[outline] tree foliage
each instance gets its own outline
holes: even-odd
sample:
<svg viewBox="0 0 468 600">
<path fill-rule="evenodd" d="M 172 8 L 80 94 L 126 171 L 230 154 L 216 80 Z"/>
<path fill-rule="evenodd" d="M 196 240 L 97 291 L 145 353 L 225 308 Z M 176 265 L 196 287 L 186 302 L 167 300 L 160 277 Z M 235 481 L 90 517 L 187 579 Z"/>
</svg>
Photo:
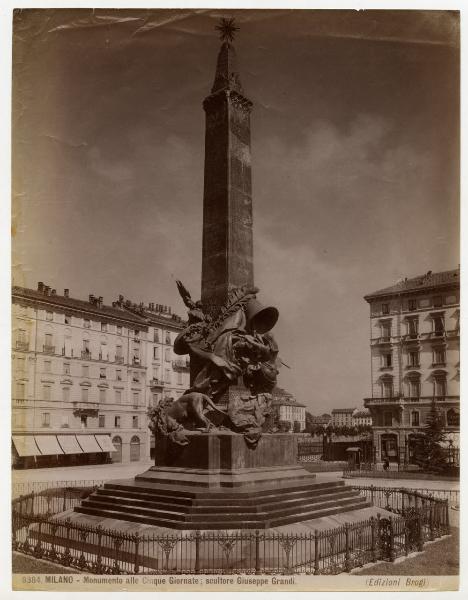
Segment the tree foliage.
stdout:
<svg viewBox="0 0 468 600">
<path fill-rule="evenodd" d="M 441 444 L 445 441 L 444 425 L 442 418 L 434 400 L 432 400 L 431 408 L 422 432 L 414 436 L 415 443 L 414 448 L 413 460 L 423 470 L 431 472 L 439 472 L 445 469 L 447 465 L 447 454 Z"/>
</svg>

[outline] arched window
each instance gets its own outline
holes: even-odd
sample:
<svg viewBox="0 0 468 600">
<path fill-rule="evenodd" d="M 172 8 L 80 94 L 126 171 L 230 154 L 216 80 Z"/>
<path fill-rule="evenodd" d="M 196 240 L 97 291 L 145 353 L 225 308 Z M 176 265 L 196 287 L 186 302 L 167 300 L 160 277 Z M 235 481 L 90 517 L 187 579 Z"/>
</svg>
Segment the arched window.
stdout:
<svg viewBox="0 0 468 600">
<path fill-rule="evenodd" d="M 133 436 L 130 441 L 130 461 L 132 462 L 141 460 L 140 459 L 140 440 L 138 436 Z"/>
<path fill-rule="evenodd" d="M 122 461 L 122 440 L 120 436 L 114 436 L 112 440 L 112 443 L 116 449 L 116 451 L 112 453 L 112 462 L 117 463 L 123 462 Z"/>
<path fill-rule="evenodd" d="M 447 375 L 445 371 L 440 370 L 433 373 L 434 391 L 434 396 L 438 398 L 446 397 L 447 391 Z"/>
<path fill-rule="evenodd" d="M 449 409 L 447 413 L 447 426 L 454 427 L 459 427 L 460 425 L 460 416 L 459 412 L 455 409 Z"/>
<path fill-rule="evenodd" d="M 421 378 L 420 373 L 414 371 L 407 374 L 406 379 L 407 388 L 408 394 L 409 399 L 416 399 L 420 397 L 421 391 L 421 385 L 420 380 Z"/>
</svg>

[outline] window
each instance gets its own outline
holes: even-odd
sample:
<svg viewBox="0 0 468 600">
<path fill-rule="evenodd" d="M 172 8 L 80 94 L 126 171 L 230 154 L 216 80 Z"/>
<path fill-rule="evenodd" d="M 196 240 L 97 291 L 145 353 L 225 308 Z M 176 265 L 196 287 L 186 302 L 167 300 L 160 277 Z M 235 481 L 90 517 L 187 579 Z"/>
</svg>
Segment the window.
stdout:
<svg viewBox="0 0 468 600">
<path fill-rule="evenodd" d="M 88 339 L 84 339 L 83 342 L 83 351 L 85 354 L 89 354 L 90 352 L 90 342 Z"/>
<path fill-rule="evenodd" d="M 136 393 L 133 393 L 133 402 L 134 406 L 138 406 L 140 402 L 140 396 L 138 392 L 134 392 Z"/>
<path fill-rule="evenodd" d="M 459 427 L 460 425 L 460 416 L 459 412 L 454 409 L 450 409 L 447 413 L 447 426 L 454 427 Z"/>
<path fill-rule="evenodd" d="M 100 379 L 106 379 L 107 377 L 106 373 L 106 369 L 105 367 L 101 367 L 100 370 Z"/>
<path fill-rule="evenodd" d="M 158 393 L 154 393 L 153 395 L 152 393 L 152 406 L 155 407 L 158 405 L 159 401 L 159 395 Z"/>
<path fill-rule="evenodd" d="M 107 332 L 107 323 L 103 323 L 102 321 L 101 326 L 101 331 L 103 332 Z"/>
<path fill-rule="evenodd" d="M 101 342 L 100 346 L 99 359 L 102 360 L 107 361 L 109 357 L 108 353 L 107 346 L 106 342 Z"/>
<path fill-rule="evenodd" d="M 24 372 L 25 368 L 25 360 L 23 357 L 20 357 L 16 358 L 16 367 L 18 371 Z"/>
<path fill-rule="evenodd" d="M 115 416 L 114 419 L 114 427 L 116 428 L 120 428 L 121 424 L 121 417 L 119 416 Z"/>
<path fill-rule="evenodd" d="M 433 306 L 436 307 L 442 307 L 443 305 L 443 300 L 441 296 L 437 296 L 433 298 Z"/>
<path fill-rule="evenodd" d="M 408 354 L 408 366 L 415 367 L 419 367 L 419 351 L 417 350 L 410 350 Z"/>
<path fill-rule="evenodd" d="M 83 327 L 86 328 L 90 328 L 91 326 L 91 324 L 89 319 L 84 319 L 83 323 Z"/>
<path fill-rule="evenodd" d="M 140 382 L 139 373 L 138 371 L 134 371 L 133 373 L 132 380 L 133 382 L 138 383 Z"/>
<path fill-rule="evenodd" d="M 99 428 L 104 428 L 105 426 L 105 415 L 99 415 L 98 420 L 98 424 Z"/>
<path fill-rule="evenodd" d="M 64 428 L 68 428 L 69 426 L 69 415 L 62 415 L 61 418 L 61 427 Z"/>
<path fill-rule="evenodd" d="M 121 381 L 122 379 L 122 372 L 119 368 L 117 371 L 116 369 L 116 379 L 117 381 Z"/>
<path fill-rule="evenodd" d="M 86 429 L 88 426 L 88 419 L 87 415 L 81 415 L 80 419 L 81 423 L 81 425 L 82 429 Z"/>
<path fill-rule="evenodd" d="M 27 341 L 26 330 L 23 330 L 21 329 L 17 331 L 17 341 L 21 343 L 25 343 Z"/>
<path fill-rule="evenodd" d="M 154 346 L 153 349 L 153 360 L 159 361 L 160 355 L 159 347 L 158 346 Z"/>
<path fill-rule="evenodd" d="M 117 334 L 120 335 L 122 334 L 122 326 L 117 325 L 116 330 Z"/>
<path fill-rule="evenodd" d="M 48 401 L 50 401 L 51 397 L 51 386 L 43 386 L 43 400 Z"/>
<path fill-rule="evenodd" d="M 438 347 L 433 349 L 433 363 L 437 365 L 445 364 L 445 359 L 446 361 L 445 354 L 445 348 L 441 347 Z"/>
<path fill-rule="evenodd" d="M 69 402 L 70 398 L 70 388 L 67 387 L 62 389 L 62 398 L 64 402 Z"/>
<path fill-rule="evenodd" d="M 64 320 L 64 321 L 66 325 L 70 325 L 71 323 L 71 316 L 69 315 L 65 315 Z"/>
<path fill-rule="evenodd" d="M 410 337 L 411 338 L 415 338 L 418 336 L 419 322 L 417 317 L 415 318 L 408 319 L 407 324 L 407 332 Z"/>
<path fill-rule="evenodd" d="M 390 379 L 386 379 L 382 381 L 382 396 L 386 398 L 390 398 L 393 397 L 393 381 Z"/>
<path fill-rule="evenodd" d="M 182 385 L 183 383 L 183 377 L 181 372 L 178 372 L 177 375 L 177 383 L 178 385 Z"/>
<path fill-rule="evenodd" d="M 138 416 L 133 416 L 132 419 L 132 428 L 138 428 Z"/>
<path fill-rule="evenodd" d="M 433 318 L 433 323 L 434 333 L 437 335 L 443 335 L 444 331 L 444 320 L 443 316 L 436 316 L 434 317 Z"/>
<path fill-rule="evenodd" d="M 105 403 L 106 401 L 106 390 L 104 389 L 100 389 L 99 392 L 99 402 L 101 403 Z"/>
<path fill-rule="evenodd" d="M 382 355 L 382 366 L 386 368 L 391 367 L 392 367 L 392 353 L 386 353 Z"/>
<path fill-rule="evenodd" d="M 411 414 L 411 426 L 419 426 L 420 424 L 420 416 L 418 411 L 412 411 Z"/>
<path fill-rule="evenodd" d="M 81 401 L 84 402 L 88 402 L 89 392 L 88 388 L 84 387 L 81 390 Z"/>
<path fill-rule="evenodd" d="M 16 385 L 16 398 L 20 399 L 24 399 L 25 397 L 25 384 L 21 382 L 18 382 Z"/>
<path fill-rule="evenodd" d="M 51 371 L 51 361 L 44 361 L 44 372 L 46 373 L 50 373 Z"/>
<path fill-rule="evenodd" d="M 443 375 L 438 375 L 435 377 L 434 386 L 434 393 L 436 397 L 442 397 L 446 396 L 446 378 L 445 374 Z"/>
<path fill-rule="evenodd" d="M 139 338 L 140 332 L 139 330 L 134 330 L 134 336 L 135 338 Z"/>
<path fill-rule="evenodd" d="M 165 348 L 165 360 L 166 362 L 170 362 L 171 360 L 171 348 Z"/>
<path fill-rule="evenodd" d="M 165 337 L 165 342 L 167 345 L 171 345 L 172 344 L 171 339 L 171 335 L 169 331 L 167 331 Z"/>
<path fill-rule="evenodd" d="M 122 346 L 121 345 L 117 345 L 116 348 L 116 357 L 118 358 L 122 358 L 123 356 L 122 350 Z"/>
<path fill-rule="evenodd" d="M 52 321 L 53 319 L 53 312 L 49 311 L 46 311 L 46 320 L 48 321 Z"/>
<path fill-rule="evenodd" d="M 409 382 L 409 388 L 410 398 L 419 398 L 420 394 L 420 382 L 419 378 L 412 378 Z"/>
<path fill-rule="evenodd" d="M 89 366 L 87 365 L 82 365 L 82 376 L 88 378 L 89 376 Z"/>
<path fill-rule="evenodd" d="M 50 413 L 48 412 L 44 412 L 46 413 L 42 413 L 42 427 L 50 427 Z"/>
<path fill-rule="evenodd" d="M 53 344 L 53 335 L 49 333 L 46 333 L 45 336 L 45 346 L 50 348 Z"/>
<path fill-rule="evenodd" d="M 155 343 L 159 343 L 160 339 L 160 334 L 159 329 L 154 329 L 154 333 L 153 340 Z"/>
<path fill-rule="evenodd" d="M 381 326 L 381 337 L 387 340 L 389 340 L 391 335 L 391 324 L 389 323 L 382 323 Z"/>
<path fill-rule="evenodd" d="M 384 426 L 389 427 L 393 426 L 392 425 L 392 412 L 384 412 L 383 416 L 384 418 Z"/>
<path fill-rule="evenodd" d="M 63 374 L 65 374 L 69 375 L 70 373 L 70 363 L 65 363 L 64 361 L 63 366 Z"/>
<path fill-rule="evenodd" d="M 415 299 L 409 299 L 408 302 L 408 308 L 410 311 L 417 310 L 417 300 Z"/>
<path fill-rule="evenodd" d="M 165 369 L 165 382 L 170 384 L 171 382 L 171 373 L 170 369 Z"/>
<path fill-rule="evenodd" d="M 121 404 L 122 400 L 122 394 L 121 390 L 115 390 L 115 401 L 117 404 Z"/>
</svg>

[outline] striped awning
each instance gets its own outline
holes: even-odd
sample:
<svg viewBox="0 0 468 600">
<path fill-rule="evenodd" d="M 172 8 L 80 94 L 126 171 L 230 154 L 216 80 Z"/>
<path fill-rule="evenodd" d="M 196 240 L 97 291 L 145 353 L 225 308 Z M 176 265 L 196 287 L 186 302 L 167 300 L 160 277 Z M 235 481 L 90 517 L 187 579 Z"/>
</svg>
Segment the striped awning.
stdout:
<svg viewBox="0 0 468 600">
<path fill-rule="evenodd" d="M 76 437 L 73 435 L 58 435 L 57 438 L 59 443 L 65 454 L 69 455 L 70 454 L 79 454 L 84 453 L 77 441 Z"/>
<path fill-rule="evenodd" d="M 35 436 L 36 443 L 40 450 L 42 455 L 47 456 L 62 454 L 64 453 L 57 440 L 57 436 L 47 435 L 41 435 L 39 436 Z"/>
<path fill-rule="evenodd" d="M 12 438 L 15 447 L 20 457 L 42 455 L 37 445 L 33 436 L 13 436 Z"/>
<path fill-rule="evenodd" d="M 112 443 L 110 436 L 106 435 L 96 435 L 95 437 L 99 445 L 102 449 L 102 451 L 107 452 L 116 452 L 116 449 Z"/>
<path fill-rule="evenodd" d="M 77 439 L 79 444 L 83 450 L 84 453 L 100 453 L 104 451 L 101 448 L 93 435 L 77 435 Z"/>
</svg>

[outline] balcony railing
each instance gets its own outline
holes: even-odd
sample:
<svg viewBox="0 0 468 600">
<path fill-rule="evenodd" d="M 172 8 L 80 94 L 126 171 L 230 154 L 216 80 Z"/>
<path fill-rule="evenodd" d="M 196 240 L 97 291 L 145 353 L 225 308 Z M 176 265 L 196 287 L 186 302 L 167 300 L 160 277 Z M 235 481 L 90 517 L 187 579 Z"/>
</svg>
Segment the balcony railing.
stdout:
<svg viewBox="0 0 468 600">
<path fill-rule="evenodd" d="M 89 361 L 92 357 L 92 355 L 91 351 L 87 350 L 82 350 L 81 353 L 81 358 L 88 359 Z"/>
<path fill-rule="evenodd" d="M 392 396 L 388 397 L 384 397 L 366 398 L 364 400 L 364 406 L 367 406 L 375 404 L 401 404 L 403 400 L 401 396 Z"/>
<path fill-rule="evenodd" d="M 29 350 L 29 342 L 27 341 L 16 340 L 16 349 L 21 350 Z"/>
<path fill-rule="evenodd" d="M 55 354 L 55 346 L 44 344 L 43 347 L 43 352 L 49 354 Z"/>
<path fill-rule="evenodd" d="M 392 343 L 391 342 L 391 337 L 389 336 L 380 336 L 382 337 L 375 338 L 372 340 L 371 341 L 373 345 L 388 344 Z"/>
<path fill-rule="evenodd" d="M 450 330 L 446 332 L 446 336 L 450 338 L 460 337 L 460 333 L 458 329 L 454 329 L 456 330 Z"/>
<path fill-rule="evenodd" d="M 409 364 L 404 367 L 407 369 L 418 369 L 422 366 L 421 365 L 420 363 L 416 363 L 412 364 Z"/>
<path fill-rule="evenodd" d="M 115 356 L 115 360 L 114 362 L 118 364 L 123 364 L 124 362 L 124 357 L 122 356 Z"/>
<path fill-rule="evenodd" d="M 178 359 L 173 361 L 172 360 L 172 365 L 173 369 L 178 370 L 189 370 L 190 368 L 190 362 L 186 359 Z"/>
<path fill-rule="evenodd" d="M 405 343 L 418 341 L 420 337 L 419 334 L 420 333 L 408 333 L 410 334 L 405 334 L 402 339 Z"/>
<path fill-rule="evenodd" d="M 108 362 L 109 358 L 108 355 L 103 355 L 101 351 L 99 354 L 99 360 L 101 361 Z"/>
<path fill-rule="evenodd" d="M 137 357 L 133 357 L 132 360 L 132 364 L 138 366 L 142 365 L 141 364 L 141 362 L 140 358 Z"/>
<path fill-rule="evenodd" d="M 150 386 L 153 387 L 162 387 L 164 386 L 164 382 L 163 381 L 156 378 L 152 378 L 150 381 Z"/>
</svg>

